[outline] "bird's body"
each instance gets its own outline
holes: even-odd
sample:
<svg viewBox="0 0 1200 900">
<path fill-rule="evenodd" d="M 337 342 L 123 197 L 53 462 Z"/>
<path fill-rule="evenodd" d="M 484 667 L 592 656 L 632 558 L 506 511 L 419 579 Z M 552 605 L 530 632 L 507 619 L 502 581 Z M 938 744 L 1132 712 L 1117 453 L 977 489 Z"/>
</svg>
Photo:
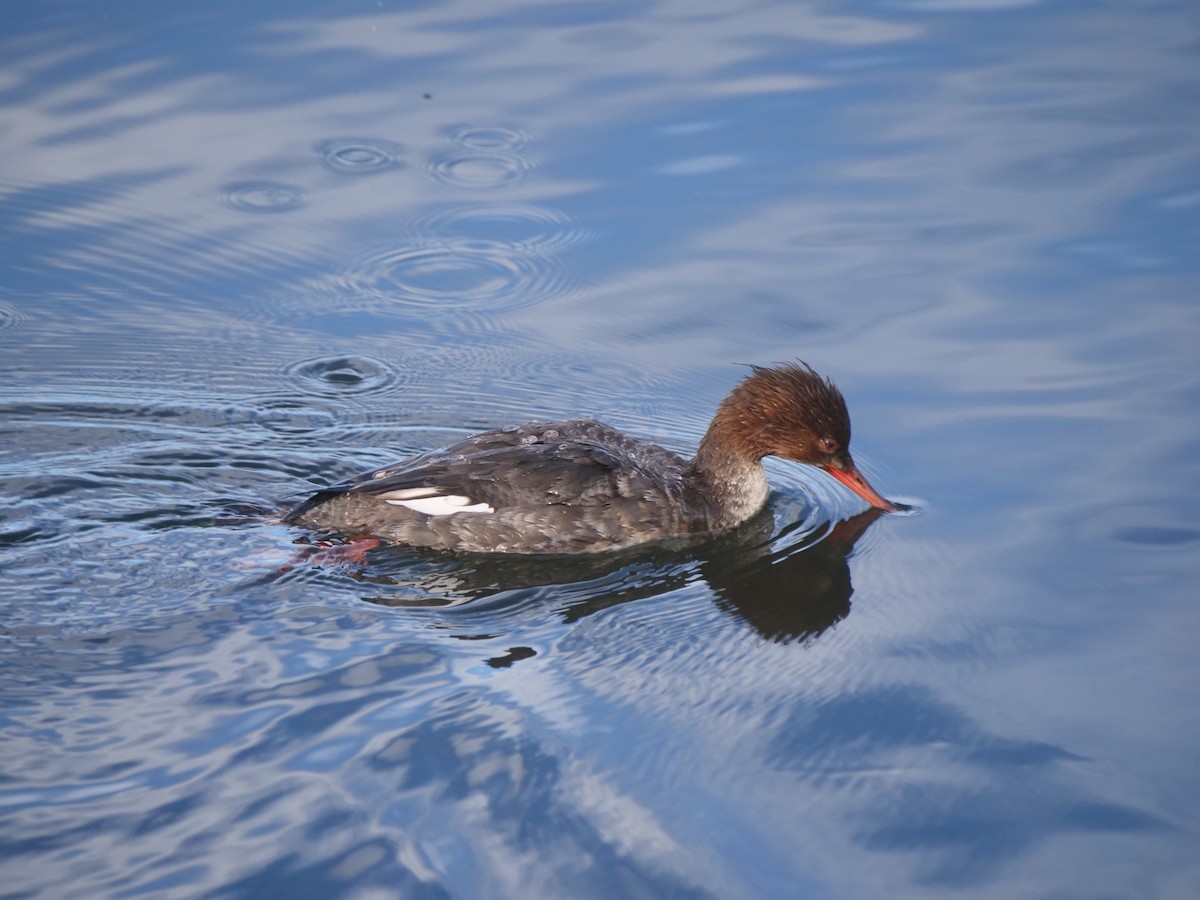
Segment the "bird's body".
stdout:
<svg viewBox="0 0 1200 900">
<path fill-rule="evenodd" d="M 656 540 L 704 536 L 724 532 L 747 520 L 764 506 L 769 490 L 760 459 L 774 454 L 821 466 L 877 507 L 894 508 L 859 476 L 848 453 L 849 419 L 840 392 L 807 367 L 788 365 L 772 369 L 756 368 L 721 405 L 693 460 L 590 419 L 535 423 L 483 432 L 457 443 L 357 477 L 319 492 L 290 511 L 286 521 L 317 529 L 377 537 L 390 542 L 452 550 L 523 553 L 576 553 L 617 549 Z"/>
</svg>

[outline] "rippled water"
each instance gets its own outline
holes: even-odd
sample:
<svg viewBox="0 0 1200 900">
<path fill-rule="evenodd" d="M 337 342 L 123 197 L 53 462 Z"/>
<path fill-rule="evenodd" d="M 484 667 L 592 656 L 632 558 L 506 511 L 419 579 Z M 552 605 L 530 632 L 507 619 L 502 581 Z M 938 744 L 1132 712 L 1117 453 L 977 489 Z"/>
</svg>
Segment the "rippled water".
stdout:
<svg viewBox="0 0 1200 900">
<path fill-rule="evenodd" d="M 0 37 L 0 236 L 0 571 L 3 575 L 0 862 L 4 897 L 1200 897 L 1200 717 L 1194 683 L 1200 541 L 1197 421 L 1200 271 L 1200 27 L 1190 5 L 925 2 L 610 5 L 114 4 L 11 4 Z M 773 462 L 771 507 L 739 532 L 712 543 L 576 559 L 498 558 L 326 543 L 277 521 L 280 511 L 318 486 L 500 424 L 588 413 L 687 453 L 744 365 L 801 357 L 840 382 L 855 419 L 855 457 L 883 493 L 918 505 L 916 516 L 870 514 L 821 474 Z"/>
</svg>

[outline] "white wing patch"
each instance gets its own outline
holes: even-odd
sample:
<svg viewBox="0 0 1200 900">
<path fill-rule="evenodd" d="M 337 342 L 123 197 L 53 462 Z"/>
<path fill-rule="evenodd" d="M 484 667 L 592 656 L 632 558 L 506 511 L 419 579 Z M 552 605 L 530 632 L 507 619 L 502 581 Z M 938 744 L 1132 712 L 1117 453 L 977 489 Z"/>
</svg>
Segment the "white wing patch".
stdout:
<svg viewBox="0 0 1200 900">
<path fill-rule="evenodd" d="M 389 504 L 402 506 L 430 516 L 448 515 L 458 513 L 495 513 L 494 508 L 483 502 L 473 503 L 470 497 L 459 495 L 439 495 L 436 487 L 417 487 L 395 490 L 377 495 Z"/>
</svg>

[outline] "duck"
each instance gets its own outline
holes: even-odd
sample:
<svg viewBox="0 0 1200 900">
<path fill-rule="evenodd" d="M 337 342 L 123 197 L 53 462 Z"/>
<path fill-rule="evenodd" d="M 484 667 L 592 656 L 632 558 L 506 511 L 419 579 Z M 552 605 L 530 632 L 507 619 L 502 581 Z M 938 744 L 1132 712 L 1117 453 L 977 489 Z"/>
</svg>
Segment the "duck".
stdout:
<svg viewBox="0 0 1200 900">
<path fill-rule="evenodd" d="M 879 494 L 857 468 L 850 453 L 851 424 L 845 399 L 834 383 L 802 361 L 769 367 L 755 366 L 720 403 L 691 460 L 588 417 L 513 425 L 479 433 L 453 444 L 354 477 L 316 492 L 285 514 L 283 521 L 312 530 L 448 551 L 529 554 L 574 554 L 617 550 L 658 541 L 714 537 L 739 527 L 765 507 L 770 489 L 761 460 L 772 455 L 822 469 L 872 507 L 888 512 L 904 508 Z"/>
</svg>

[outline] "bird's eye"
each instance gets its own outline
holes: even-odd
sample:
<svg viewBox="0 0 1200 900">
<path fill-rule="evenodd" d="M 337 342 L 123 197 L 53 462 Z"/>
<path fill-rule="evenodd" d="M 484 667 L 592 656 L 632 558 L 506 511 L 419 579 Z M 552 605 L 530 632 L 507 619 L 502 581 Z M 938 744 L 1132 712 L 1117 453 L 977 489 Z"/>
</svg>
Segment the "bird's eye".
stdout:
<svg viewBox="0 0 1200 900">
<path fill-rule="evenodd" d="M 839 447 L 838 443 L 834 438 L 826 436 L 819 440 L 819 447 L 823 452 L 831 454 L 837 451 Z"/>
</svg>

